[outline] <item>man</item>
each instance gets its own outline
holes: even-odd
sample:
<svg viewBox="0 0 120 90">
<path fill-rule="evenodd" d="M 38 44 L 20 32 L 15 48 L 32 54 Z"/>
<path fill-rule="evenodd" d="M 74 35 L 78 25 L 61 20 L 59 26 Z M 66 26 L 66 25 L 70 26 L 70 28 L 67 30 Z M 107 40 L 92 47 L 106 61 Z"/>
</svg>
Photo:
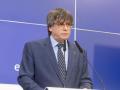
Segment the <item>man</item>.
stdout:
<svg viewBox="0 0 120 90">
<path fill-rule="evenodd" d="M 83 51 L 83 53 L 80 53 L 78 47 L 77 49 L 76 45 L 69 42 L 68 39 L 70 35 L 71 29 L 71 27 L 73 23 L 73 18 L 71 14 L 67 11 L 61 8 L 57 8 L 57 9 L 50 11 L 47 17 L 48 32 L 49 36 L 50 37 L 40 40 L 26 43 L 24 49 L 23 56 L 20 69 L 19 72 L 18 80 L 19 84 L 23 87 L 24 90 L 44 90 L 45 87 L 57 87 L 76 88 L 92 88 L 92 82 L 89 76 L 87 65 L 87 60 L 86 55 Z"/>
</svg>

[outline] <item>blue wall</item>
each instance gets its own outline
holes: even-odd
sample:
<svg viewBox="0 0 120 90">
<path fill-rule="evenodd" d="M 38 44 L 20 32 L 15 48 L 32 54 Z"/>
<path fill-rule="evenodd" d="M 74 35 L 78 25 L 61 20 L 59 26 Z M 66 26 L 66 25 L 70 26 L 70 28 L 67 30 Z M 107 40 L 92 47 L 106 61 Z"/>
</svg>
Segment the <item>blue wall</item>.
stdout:
<svg viewBox="0 0 120 90">
<path fill-rule="evenodd" d="M 120 55 L 119 57 L 120 51 L 120 18 L 120 9 L 119 11 L 120 6 L 119 5 L 120 1 L 118 0 L 77 0 L 77 30 L 76 35 L 77 33 L 77 39 L 83 48 L 85 48 L 88 52 L 88 57 L 91 63 L 96 69 L 102 79 L 103 79 L 105 87 L 109 90 L 116 90 L 120 89 L 119 82 L 120 84 L 120 74 L 119 70 L 120 66 Z M 46 18 L 48 11 L 57 7 L 61 7 L 66 9 L 70 11 L 74 17 L 75 2 L 74 1 L 76 0 L 16 0 L 0 0 L 0 72 L 0 83 L 17 83 L 16 77 L 17 79 L 18 71 L 14 68 L 18 65 L 15 64 L 19 64 L 21 60 L 22 53 L 23 47 L 25 42 L 38 39 L 43 38 L 47 36 L 47 27 L 39 24 L 46 24 Z M 102 88 L 98 79 L 94 71 L 90 67 L 90 71 L 91 70 L 95 88 Z M 71 41 L 75 40 L 74 39 L 74 30 L 72 30 L 72 34 L 70 38 Z M 10 21 L 15 21 L 13 22 Z"/>
</svg>

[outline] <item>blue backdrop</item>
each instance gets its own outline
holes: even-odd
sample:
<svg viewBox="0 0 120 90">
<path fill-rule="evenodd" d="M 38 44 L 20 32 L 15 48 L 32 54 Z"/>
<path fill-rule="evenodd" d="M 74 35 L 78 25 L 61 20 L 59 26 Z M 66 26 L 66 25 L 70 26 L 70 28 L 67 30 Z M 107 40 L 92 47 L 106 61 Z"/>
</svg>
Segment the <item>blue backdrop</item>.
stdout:
<svg viewBox="0 0 120 90">
<path fill-rule="evenodd" d="M 120 69 L 119 71 L 120 65 L 120 24 L 120 9 L 119 11 L 120 5 L 119 6 L 120 1 L 118 0 L 76 0 L 77 1 L 76 6 L 76 17 L 77 15 L 76 24 L 77 30 L 76 35 L 78 36 L 74 36 L 74 29 L 72 30 L 72 34 L 69 41 L 73 41 L 75 37 L 76 37 L 82 47 L 86 49 L 88 53 L 88 57 L 91 64 L 96 70 L 103 81 L 103 82 L 105 86 L 108 90 L 116 90 L 120 89 L 119 82 L 120 84 Z M 23 47 L 25 42 L 38 39 L 43 38 L 47 36 L 46 17 L 49 11 L 49 10 L 53 9 L 57 7 L 61 7 L 66 9 L 70 11 L 75 18 L 75 0 L 17 0 L 0 0 L 0 83 L 15 84 L 17 84 L 17 77 L 19 68 L 19 64 L 21 60 Z M 90 68 L 91 74 L 93 78 L 95 88 L 102 88 L 102 87 L 99 81 L 98 77 L 92 69 L 90 66 Z"/>
</svg>

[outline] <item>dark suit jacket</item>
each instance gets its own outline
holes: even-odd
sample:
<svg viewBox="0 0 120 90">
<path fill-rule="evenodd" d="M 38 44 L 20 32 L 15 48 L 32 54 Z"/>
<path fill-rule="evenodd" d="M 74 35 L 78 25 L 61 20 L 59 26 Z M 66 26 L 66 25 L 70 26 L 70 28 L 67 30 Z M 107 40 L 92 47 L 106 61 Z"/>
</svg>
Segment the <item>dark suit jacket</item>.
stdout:
<svg viewBox="0 0 120 90">
<path fill-rule="evenodd" d="M 19 72 L 18 81 L 20 85 L 25 89 L 23 90 L 43 90 L 46 86 L 57 87 L 77 88 L 92 88 L 92 82 L 90 78 L 88 73 L 87 62 L 86 54 L 83 52 L 84 53 L 80 53 L 78 49 L 74 44 L 68 43 L 69 46 L 68 47 L 69 50 L 68 55 L 69 55 L 68 60 L 68 64 L 66 80 L 64 83 L 60 78 L 57 65 L 57 61 L 51 44 L 50 38 L 45 38 L 47 39 L 44 39 L 27 43 L 26 43 L 24 48 L 22 60 Z"/>
</svg>

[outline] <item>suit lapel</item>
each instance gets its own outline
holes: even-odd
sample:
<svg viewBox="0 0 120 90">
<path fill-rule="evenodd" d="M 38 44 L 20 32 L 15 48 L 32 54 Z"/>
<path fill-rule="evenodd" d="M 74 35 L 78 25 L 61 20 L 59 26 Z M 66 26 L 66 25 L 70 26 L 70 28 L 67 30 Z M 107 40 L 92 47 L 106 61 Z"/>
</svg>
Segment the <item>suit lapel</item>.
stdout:
<svg viewBox="0 0 120 90">
<path fill-rule="evenodd" d="M 67 70 L 66 83 L 68 83 L 68 81 L 71 77 L 72 75 L 72 71 L 74 63 L 74 53 L 75 55 L 74 50 L 71 44 L 69 42 L 68 44 L 68 49 L 69 47 L 68 51 L 69 49 L 68 54 L 68 66 Z"/>
</svg>

